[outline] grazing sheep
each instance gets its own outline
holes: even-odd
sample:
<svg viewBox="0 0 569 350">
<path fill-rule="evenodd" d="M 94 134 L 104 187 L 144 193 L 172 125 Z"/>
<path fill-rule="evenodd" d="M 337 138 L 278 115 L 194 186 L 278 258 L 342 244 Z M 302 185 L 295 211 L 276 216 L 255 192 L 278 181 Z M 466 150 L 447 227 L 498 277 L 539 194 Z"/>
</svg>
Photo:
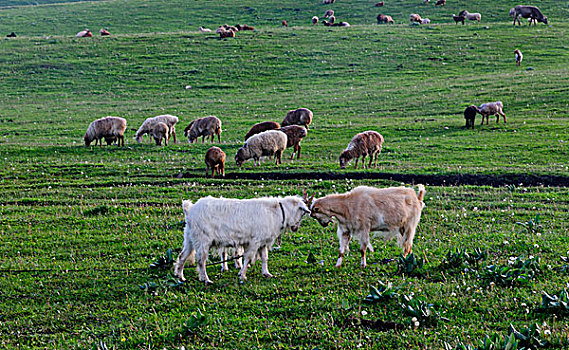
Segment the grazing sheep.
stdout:
<svg viewBox="0 0 569 350">
<path fill-rule="evenodd" d="M 411 23 L 416 22 L 421 23 L 422 19 L 420 15 L 416 14 L 410 14 L 409 18 Z"/>
<path fill-rule="evenodd" d="M 147 118 L 142 124 L 136 132 L 135 137 L 137 143 L 141 143 L 144 135 L 147 134 L 151 134 L 155 124 L 162 122 L 168 126 L 168 136 L 167 141 L 169 141 L 170 137 L 173 136 L 175 144 L 177 142 L 176 137 L 175 126 L 179 121 L 178 117 L 171 115 L 159 115 L 159 116 Z"/>
<path fill-rule="evenodd" d="M 282 22 L 281 22 L 283 27 L 288 27 L 288 24 L 286 20 L 282 20 Z"/>
<path fill-rule="evenodd" d="M 93 36 L 92 32 L 88 29 L 83 30 L 85 31 L 81 31 L 76 34 L 76 37 L 91 37 Z"/>
<path fill-rule="evenodd" d="M 6 36 L 6 37 L 11 38 L 17 37 L 16 33 L 15 32 L 11 32 L 11 33 Z"/>
<path fill-rule="evenodd" d="M 320 19 L 316 16 L 313 16 L 312 19 L 312 23 L 313 25 L 317 25 L 319 20 Z"/>
<path fill-rule="evenodd" d="M 299 125 L 303 126 L 308 129 L 308 127 L 311 123 L 313 118 L 313 112 L 306 108 L 300 108 L 288 111 L 286 115 L 281 124 L 282 127 L 292 125 Z"/>
<path fill-rule="evenodd" d="M 470 13 L 466 10 L 464 10 L 459 13 L 459 16 L 463 16 L 470 21 L 476 21 L 479 23 L 481 23 L 481 14 L 479 13 Z"/>
<path fill-rule="evenodd" d="M 224 172 L 226 155 L 219 147 L 214 146 L 207 150 L 205 156 L 206 172 L 206 176 L 208 175 L 210 167 L 212 171 L 211 177 L 213 178 L 215 173 L 224 177 L 225 177 L 225 170 Z"/>
<path fill-rule="evenodd" d="M 334 24 L 335 20 L 335 16 L 331 15 L 332 16 L 329 16 L 328 20 L 330 24 Z"/>
<path fill-rule="evenodd" d="M 453 14 L 452 16 L 454 21 L 455 21 L 455 24 L 459 23 L 457 22 L 462 22 L 463 26 L 465 23 L 465 21 L 466 17 L 464 16 L 457 16 Z"/>
<path fill-rule="evenodd" d="M 523 55 L 519 49 L 518 49 L 514 50 L 514 51 L 516 63 L 517 66 L 521 66 L 521 64 L 523 59 Z"/>
<path fill-rule="evenodd" d="M 254 31 L 255 29 L 254 27 L 250 26 L 245 24 L 245 25 L 238 24 L 234 27 L 236 28 L 240 31 L 251 30 L 249 31 Z"/>
<path fill-rule="evenodd" d="M 258 123 L 254 125 L 253 126 L 245 136 L 244 140 L 246 141 L 248 139 L 252 136 L 256 134 L 260 133 L 264 131 L 271 130 L 279 129 L 280 127 L 279 123 L 270 121 L 269 121 Z"/>
<path fill-rule="evenodd" d="M 445 6 L 446 4 L 446 0 L 437 0 L 435 6 Z"/>
<path fill-rule="evenodd" d="M 381 7 L 384 6 L 384 1 L 381 1 L 377 3 L 373 6 L 377 7 Z"/>
<path fill-rule="evenodd" d="M 295 125 L 291 125 L 280 128 L 280 130 L 287 135 L 287 148 L 293 147 L 293 152 L 290 157 L 291 161 L 296 153 L 298 159 L 300 158 L 301 148 L 300 143 L 307 135 L 307 129 L 301 126 Z"/>
<path fill-rule="evenodd" d="M 467 107 L 464 112 L 464 115 L 466 122 L 465 128 L 470 128 L 474 129 L 474 124 L 476 116 L 478 112 L 478 107 L 473 105 Z"/>
<path fill-rule="evenodd" d="M 277 165 L 282 163 L 281 158 L 283 153 L 287 146 L 287 135 L 281 131 L 275 130 L 268 130 L 252 136 L 244 144 L 238 151 L 235 157 L 235 159 L 237 166 L 241 166 L 246 160 L 253 158 L 254 160 L 254 166 L 260 165 L 260 158 L 264 156 L 270 156 L 274 155 Z"/>
<path fill-rule="evenodd" d="M 99 32 L 101 36 L 109 36 L 111 35 L 109 31 L 103 28 L 101 28 Z"/>
<path fill-rule="evenodd" d="M 329 18 L 330 16 L 334 16 L 334 10 L 328 9 L 327 11 L 326 9 L 324 16 L 325 18 Z"/>
<path fill-rule="evenodd" d="M 429 18 L 423 18 L 421 22 L 421 24 L 430 24 L 430 22 L 431 22 Z"/>
<path fill-rule="evenodd" d="M 98 142 L 100 147 L 102 144 L 102 140 L 104 137 L 109 145 L 107 138 L 113 142 L 118 139 L 118 146 L 124 146 L 124 134 L 127 124 L 126 119 L 118 117 L 107 116 L 109 117 L 97 119 L 90 124 L 84 136 L 85 145 L 88 147 L 94 139 L 95 141 L 95 147 Z"/>
<path fill-rule="evenodd" d="M 522 5 L 518 5 L 513 8 L 514 12 L 513 15 L 514 19 L 513 23 L 514 27 L 517 19 L 519 25 L 521 25 L 519 17 L 529 18 L 529 25 L 531 26 L 532 21 L 535 21 L 535 25 L 537 25 L 537 22 L 543 22 L 544 24 L 548 24 L 547 17 L 543 15 L 543 14 L 538 7 Z M 512 14 L 511 9 L 509 14 Z"/>
<path fill-rule="evenodd" d="M 384 23 L 386 24 L 390 24 L 388 23 L 394 24 L 394 22 L 391 16 L 380 14 L 377 16 L 377 20 L 378 24 Z"/>
<path fill-rule="evenodd" d="M 266 277 L 273 277 L 268 270 L 268 252 L 277 237 L 287 231 L 296 232 L 299 228 L 303 217 L 310 212 L 307 206 L 299 196 L 289 196 L 282 198 L 264 198 L 246 199 L 214 198 L 210 196 L 199 200 L 194 204 L 190 201 L 183 201 L 183 208 L 186 224 L 184 230 L 183 248 L 175 264 L 174 273 L 180 280 L 185 281 L 183 271 L 185 263 L 188 259 L 192 263 L 197 260 L 199 279 L 207 284 L 212 283 L 207 274 L 206 263 L 211 248 L 226 249 L 226 248 L 243 249 L 243 263 L 238 276 L 242 281 L 246 280 L 246 273 L 249 265 L 253 265 L 259 255 L 262 262 L 262 274 Z"/>
<path fill-rule="evenodd" d="M 199 28 L 198 28 L 200 32 L 204 33 L 207 32 L 211 32 L 211 29 L 205 28 L 200 26 Z"/>
<path fill-rule="evenodd" d="M 234 38 L 235 36 L 235 32 L 232 30 L 228 30 L 222 27 L 215 31 L 218 32 L 220 36 L 219 39 L 230 38 Z"/>
<path fill-rule="evenodd" d="M 167 124 L 162 122 L 158 122 L 152 126 L 152 131 L 151 129 L 150 135 L 152 136 L 156 143 L 156 145 L 161 146 L 162 142 L 163 139 L 165 143 L 165 146 L 167 146 L 168 142 L 169 128 Z"/>
<path fill-rule="evenodd" d="M 221 127 L 222 123 L 217 117 L 213 116 L 208 116 L 206 117 L 197 119 L 191 122 L 184 130 L 184 136 L 187 136 L 189 143 L 193 143 L 199 136 L 202 136 L 202 142 L 203 144 L 206 136 L 211 136 L 211 142 L 215 141 L 213 136 L 218 135 L 218 142 L 220 142 L 220 136 L 222 131 Z"/>
<path fill-rule="evenodd" d="M 344 21 L 340 22 L 339 22 L 331 24 L 331 26 L 338 27 L 350 27 L 350 24 L 347 22 L 342 22 Z"/>
<path fill-rule="evenodd" d="M 311 206 L 311 217 L 315 218 L 324 228 L 336 218 L 337 224 L 337 235 L 340 241 L 339 257 L 335 266 L 339 268 L 342 264 L 344 256 L 349 249 L 349 242 L 352 236 L 360 242 L 361 262 L 361 267 L 366 268 L 366 250 L 374 251 L 370 241 L 370 232 L 375 232 L 387 240 L 395 238 L 399 247 L 403 248 L 403 255 L 407 256 L 412 250 L 413 241 L 424 205 L 423 201 L 426 190 L 423 185 L 418 185 L 418 193 L 411 188 L 395 187 L 380 189 L 364 186 L 358 186 L 351 191 L 343 194 L 333 194 L 315 200 Z"/>
<path fill-rule="evenodd" d="M 497 117 L 496 124 L 497 122 L 498 124 L 500 115 L 504 118 L 504 123 L 506 123 L 506 116 L 503 112 L 503 105 L 501 101 L 497 101 L 495 102 L 482 104 L 478 109 L 478 114 L 479 112 L 482 116 L 482 120 L 481 124 L 482 126 L 485 116 L 486 118 L 487 124 L 488 126 L 488 120 L 490 115 L 496 115 Z"/>
<path fill-rule="evenodd" d="M 375 163 L 374 167 L 377 167 L 377 159 L 381 151 L 384 140 L 383 136 L 377 132 L 373 131 L 365 131 L 365 132 L 356 134 L 352 139 L 345 150 L 340 154 L 339 160 L 341 169 L 345 168 L 348 162 L 355 158 L 356 159 L 355 166 L 356 170 L 359 157 L 362 157 L 362 166 L 365 170 L 365 158 L 368 154 L 370 158 L 368 167 L 371 167 L 371 164 L 375 157 Z"/>
<path fill-rule="evenodd" d="M 322 4 L 331 4 L 335 3 L 335 0 L 322 0 Z"/>
</svg>

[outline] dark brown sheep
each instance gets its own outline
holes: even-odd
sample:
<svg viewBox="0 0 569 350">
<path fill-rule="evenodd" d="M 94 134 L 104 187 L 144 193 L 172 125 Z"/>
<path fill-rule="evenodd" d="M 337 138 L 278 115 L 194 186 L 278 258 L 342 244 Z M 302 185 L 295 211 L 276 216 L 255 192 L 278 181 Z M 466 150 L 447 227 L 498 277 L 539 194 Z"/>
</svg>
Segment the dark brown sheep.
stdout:
<svg viewBox="0 0 569 350">
<path fill-rule="evenodd" d="M 436 4 L 434 5 L 437 6 L 445 6 L 446 4 L 446 0 L 437 0 Z"/>
<path fill-rule="evenodd" d="M 299 125 L 303 126 L 308 129 L 308 125 L 310 125 L 312 121 L 313 117 L 313 112 L 306 108 L 299 108 L 297 109 L 288 111 L 286 115 L 281 124 L 282 127 L 290 125 Z"/>
<path fill-rule="evenodd" d="M 288 24 L 286 20 L 282 20 L 282 26 L 284 27 L 288 27 Z"/>
<path fill-rule="evenodd" d="M 457 16 L 453 14 L 452 16 L 454 21 L 455 21 L 455 24 L 459 23 L 457 22 L 462 22 L 463 26 L 465 23 L 465 21 L 466 17 L 464 16 Z"/>
<path fill-rule="evenodd" d="M 375 7 L 380 7 L 384 6 L 384 1 L 381 1 L 377 3 L 376 2 Z"/>
<path fill-rule="evenodd" d="M 384 23 L 386 24 L 390 24 L 388 23 L 394 24 L 394 22 L 391 16 L 380 14 L 377 17 L 377 23 L 380 24 Z"/>
<path fill-rule="evenodd" d="M 298 159 L 300 158 L 301 148 L 300 143 L 307 135 L 307 131 L 304 127 L 296 125 L 291 125 L 280 128 L 280 130 L 287 135 L 287 148 L 293 147 L 293 152 L 290 157 L 291 161 L 296 153 Z"/>
<path fill-rule="evenodd" d="M 216 172 L 220 176 L 225 177 L 225 170 L 224 172 L 226 155 L 219 147 L 214 146 L 207 150 L 205 155 L 206 173 L 207 177 L 209 172 L 210 167 L 212 172 L 211 177 L 213 178 Z"/>
<path fill-rule="evenodd" d="M 474 105 L 470 105 L 472 106 L 467 107 L 464 112 L 464 115 L 466 122 L 465 128 L 470 128 L 474 129 L 474 124 L 476 116 L 478 112 L 478 107 Z"/>
<path fill-rule="evenodd" d="M 245 141 L 254 135 L 268 130 L 275 130 L 280 128 L 280 127 L 279 123 L 270 121 L 268 121 L 264 122 L 258 123 L 252 126 L 252 127 L 247 134 L 246 134 L 244 139 Z"/>
</svg>

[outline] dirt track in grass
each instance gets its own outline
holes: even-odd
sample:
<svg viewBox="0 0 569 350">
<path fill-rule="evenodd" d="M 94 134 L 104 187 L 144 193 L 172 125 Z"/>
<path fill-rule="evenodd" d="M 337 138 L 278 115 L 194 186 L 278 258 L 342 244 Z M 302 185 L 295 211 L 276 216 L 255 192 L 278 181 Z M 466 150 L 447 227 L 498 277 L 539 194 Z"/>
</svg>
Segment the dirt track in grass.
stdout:
<svg viewBox="0 0 569 350">
<path fill-rule="evenodd" d="M 225 179 L 260 180 L 310 180 L 314 179 L 331 180 L 343 180 L 347 179 L 358 180 L 388 180 L 413 184 L 420 184 L 439 186 L 458 186 L 462 185 L 485 186 L 499 187 L 511 185 L 518 186 L 527 186 L 531 187 L 538 186 L 563 187 L 569 186 L 569 176 L 528 174 L 521 174 L 517 173 L 493 175 L 481 174 L 452 174 L 448 175 L 426 174 L 411 174 L 355 172 L 301 172 L 297 173 L 285 172 L 268 172 L 262 173 L 256 172 L 254 173 L 227 173 Z M 177 175 L 178 178 L 195 178 L 195 174 L 186 173 Z"/>
</svg>

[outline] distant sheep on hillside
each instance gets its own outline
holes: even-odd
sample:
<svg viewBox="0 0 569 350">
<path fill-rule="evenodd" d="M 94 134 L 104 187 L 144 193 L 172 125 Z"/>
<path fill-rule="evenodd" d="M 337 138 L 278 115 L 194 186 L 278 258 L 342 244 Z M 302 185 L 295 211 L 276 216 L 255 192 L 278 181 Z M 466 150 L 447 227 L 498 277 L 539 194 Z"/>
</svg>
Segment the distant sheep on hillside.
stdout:
<svg viewBox="0 0 569 350">
<path fill-rule="evenodd" d="M 221 126 L 222 124 L 218 118 L 214 116 L 208 116 L 206 117 L 197 119 L 191 122 L 184 130 L 184 136 L 187 136 L 190 143 L 192 143 L 200 136 L 202 136 L 202 142 L 203 144 L 206 136 L 211 136 L 211 142 L 215 141 L 213 136 L 218 135 L 218 140 L 220 143 L 220 136 L 222 132 Z"/>
<path fill-rule="evenodd" d="M 365 132 L 356 134 L 352 139 L 345 150 L 341 154 L 339 158 L 340 166 L 343 170 L 349 161 L 355 158 L 356 159 L 355 166 L 356 170 L 359 157 L 362 157 L 362 166 L 365 170 L 365 158 L 368 154 L 370 158 L 368 167 L 371 167 L 371 164 L 375 157 L 375 167 L 377 167 L 377 160 L 378 156 L 381 151 L 384 140 L 383 136 L 377 132 L 373 131 L 365 131 Z"/>
<path fill-rule="evenodd" d="M 306 108 L 299 108 L 297 109 L 288 111 L 286 115 L 281 124 L 282 127 L 290 125 L 299 125 L 303 126 L 308 129 L 308 125 L 310 125 L 312 121 L 313 117 L 313 112 Z"/>
<path fill-rule="evenodd" d="M 254 135 L 245 142 L 243 146 L 238 151 L 235 157 L 236 164 L 240 166 L 247 160 L 253 158 L 254 160 L 254 166 L 260 165 L 260 158 L 264 156 L 270 156 L 274 155 L 276 160 L 277 165 L 282 163 L 281 157 L 287 146 L 287 135 L 281 131 L 275 130 L 269 130 L 258 134 Z"/>
<path fill-rule="evenodd" d="M 111 140 L 111 144 L 116 139 L 118 142 L 118 146 L 124 146 L 124 134 L 127 124 L 126 119 L 118 117 L 107 117 L 98 119 L 92 122 L 89 126 L 84 137 L 85 145 L 88 147 L 95 139 L 95 145 L 99 144 L 101 147 L 103 138 Z M 108 140 L 105 141 L 109 144 Z"/>
</svg>

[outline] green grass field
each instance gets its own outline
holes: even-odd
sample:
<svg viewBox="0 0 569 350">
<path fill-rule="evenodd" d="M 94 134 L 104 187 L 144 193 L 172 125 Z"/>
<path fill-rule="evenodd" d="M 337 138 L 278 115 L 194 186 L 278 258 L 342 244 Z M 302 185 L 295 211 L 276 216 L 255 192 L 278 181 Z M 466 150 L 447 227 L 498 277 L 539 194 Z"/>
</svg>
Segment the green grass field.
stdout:
<svg viewBox="0 0 569 350">
<path fill-rule="evenodd" d="M 443 8 L 417 1 L 388 0 L 383 8 L 375 8 L 372 1 L 340 0 L 329 6 L 317 1 L 236 1 L 232 2 L 131 0 L 70 2 L 0 0 L 0 257 L 0 349 L 62 349 L 299 348 L 445 349 L 463 344 L 478 348 L 486 336 L 509 335 L 510 324 L 519 331 L 536 323 L 543 329 L 537 338 L 548 342 L 550 348 L 569 348 L 568 310 L 542 308 L 542 291 L 552 295 L 569 288 L 568 236 L 569 204 L 569 64 L 569 3 L 554 1 L 536 3 L 548 17 L 551 25 L 513 27 L 507 11 L 517 3 L 505 0 L 451 1 Z M 319 196 L 346 191 L 361 184 L 381 187 L 416 184 L 420 179 L 427 187 L 426 204 L 414 243 L 414 256 L 425 261 L 420 270 L 398 274 L 399 247 L 375 238 L 366 271 L 360 269 L 356 242 L 342 269 L 334 269 L 338 246 L 335 230 L 306 217 L 299 232 L 285 234 L 281 248 L 270 253 L 269 266 L 276 279 L 263 279 L 259 262 L 250 268 L 246 284 L 239 283 L 236 269 L 220 274 L 218 264 L 207 269 L 214 286 L 203 286 L 193 268 L 186 268 L 187 283 L 178 285 L 167 268 L 148 268 L 171 248 L 175 259 L 181 247 L 183 226 L 181 201 L 209 195 L 242 198 L 301 194 L 305 188 Z M 267 120 L 281 121 L 288 110 L 304 106 L 314 111 L 314 121 L 303 144 L 302 158 L 276 166 L 268 159 L 255 169 L 250 161 L 239 169 L 232 160 L 251 124 Z M 210 144 L 187 144 L 182 130 L 192 119 L 214 114 L 224 122 L 221 147 L 227 154 L 226 179 L 206 179 L 203 157 Z M 355 133 L 375 129 L 386 138 L 378 169 L 339 170 L 338 157 Z M 83 136 L 90 121 L 110 114 L 127 118 L 126 147 L 84 147 Z M 146 118 L 166 113 L 179 116 L 178 143 L 163 147 L 133 141 L 134 132 Z M 508 121 L 480 126 L 479 115 L 474 130 L 464 130 L 463 108 L 501 99 Z M 201 25 L 213 29 L 222 24 L 249 23 L 257 28 L 225 41 L 196 29 Z M 349 29 L 310 25 L 313 14 L 322 17 L 327 8 L 335 9 L 337 19 L 353 24 Z M 391 282 L 397 294 L 392 299 L 364 302 L 371 286 L 378 287 Z M 418 321 L 400 305 L 410 296 L 432 305 Z M 482 24 L 455 25 L 450 15 L 463 9 L 482 13 Z M 478 247 L 488 255 L 475 265 L 450 254 L 458 249 L 472 254 Z M 77 32 L 89 27 L 95 34 L 104 26 L 112 37 L 74 38 Z M 532 256 L 540 262 L 530 270 L 513 268 L 516 256 L 525 261 Z M 432 19 L 429 26 L 409 26 L 410 12 Z M 393 16 L 396 26 L 377 26 L 375 18 L 379 12 Z M 515 67 L 513 50 L 518 48 L 525 54 L 522 67 Z M 518 341 L 518 348 L 537 348 L 536 343 Z M 289 21 L 289 28 L 281 28 L 281 19 Z M 397 329 L 383 329 L 382 320 Z M 17 38 L 3 38 L 14 30 Z"/>
</svg>

